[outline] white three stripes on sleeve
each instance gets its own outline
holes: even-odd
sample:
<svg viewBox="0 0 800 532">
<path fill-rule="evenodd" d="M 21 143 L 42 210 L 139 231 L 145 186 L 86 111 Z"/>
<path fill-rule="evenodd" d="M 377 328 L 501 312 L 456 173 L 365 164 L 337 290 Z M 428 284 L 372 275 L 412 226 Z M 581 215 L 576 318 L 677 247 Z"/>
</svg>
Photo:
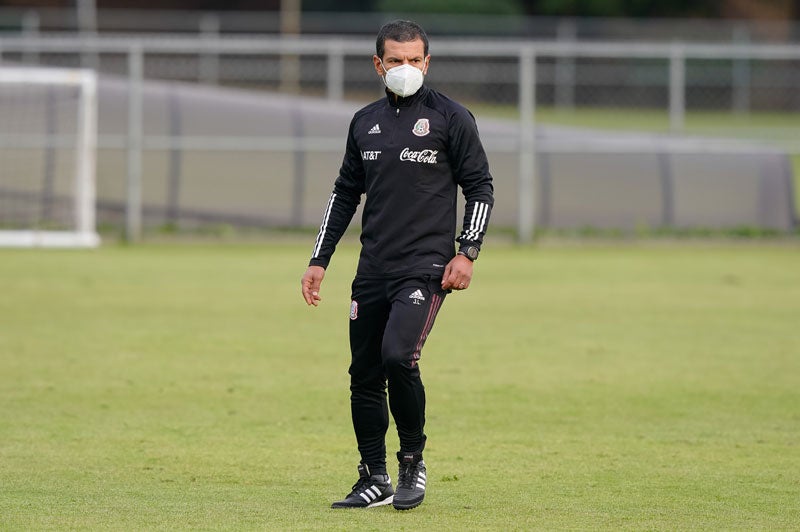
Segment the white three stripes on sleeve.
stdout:
<svg viewBox="0 0 800 532">
<path fill-rule="evenodd" d="M 325 211 L 319 233 L 316 240 L 314 248 L 312 254 L 312 258 L 317 258 L 320 252 L 321 247 L 327 230 L 328 223 L 336 195 L 337 194 L 333 193 L 330 198 Z"/>
<path fill-rule="evenodd" d="M 489 205 L 485 203 L 477 202 L 476 201 L 472 214 L 469 227 L 464 233 L 464 237 L 468 240 L 476 240 L 481 233 L 485 231 L 485 227 L 489 210 Z"/>
</svg>

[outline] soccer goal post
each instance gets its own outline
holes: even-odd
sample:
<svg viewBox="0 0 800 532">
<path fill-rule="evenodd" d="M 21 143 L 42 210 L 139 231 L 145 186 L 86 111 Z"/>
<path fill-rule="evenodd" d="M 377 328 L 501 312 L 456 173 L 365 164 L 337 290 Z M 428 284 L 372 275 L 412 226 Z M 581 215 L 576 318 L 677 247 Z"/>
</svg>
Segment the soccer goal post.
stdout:
<svg viewBox="0 0 800 532">
<path fill-rule="evenodd" d="M 97 136 L 97 75 L 92 70 L 31 67 L 13 67 L 0 64 L 0 247 L 96 247 L 100 242 L 96 229 L 95 179 Z"/>
</svg>

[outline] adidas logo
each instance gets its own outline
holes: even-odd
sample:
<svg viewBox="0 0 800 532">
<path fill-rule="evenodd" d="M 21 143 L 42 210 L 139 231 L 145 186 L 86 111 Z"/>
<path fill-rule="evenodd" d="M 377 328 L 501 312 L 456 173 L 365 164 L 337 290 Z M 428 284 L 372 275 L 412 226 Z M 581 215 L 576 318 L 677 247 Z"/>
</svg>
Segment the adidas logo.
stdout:
<svg viewBox="0 0 800 532">
<path fill-rule="evenodd" d="M 423 471 L 419 471 L 416 480 L 416 487 L 425 490 L 426 486 L 426 473 Z"/>
<path fill-rule="evenodd" d="M 373 484 L 368 488 L 360 493 L 359 495 L 368 505 L 374 502 L 382 493 L 378 487 Z"/>
<path fill-rule="evenodd" d="M 381 132 L 378 122 L 368 131 L 368 134 L 380 134 Z"/>
<path fill-rule="evenodd" d="M 425 301 L 425 298 L 421 291 L 422 290 L 417 289 L 413 293 L 409 295 L 409 299 L 413 299 L 413 304 L 417 305 L 421 305 L 420 301 Z"/>
</svg>

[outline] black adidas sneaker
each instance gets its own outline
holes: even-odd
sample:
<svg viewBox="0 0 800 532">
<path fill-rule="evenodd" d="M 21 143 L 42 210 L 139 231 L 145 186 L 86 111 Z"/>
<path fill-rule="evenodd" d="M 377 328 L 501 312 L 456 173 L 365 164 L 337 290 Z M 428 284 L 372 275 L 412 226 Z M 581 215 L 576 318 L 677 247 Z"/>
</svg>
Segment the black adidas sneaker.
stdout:
<svg viewBox="0 0 800 532">
<path fill-rule="evenodd" d="M 358 468 L 359 474 L 359 479 L 353 487 L 351 493 L 341 501 L 335 502 L 330 506 L 335 509 L 342 508 L 368 508 L 391 504 L 393 500 L 394 493 L 389 475 L 379 474 L 371 475 L 367 464 L 359 464 Z"/>
<path fill-rule="evenodd" d="M 394 496 L 393 505 L 395 509 L 402 510 L 406 510 L 414 508 L 420 505 L 424 499 L 426 486 L 426 467 L 421 454 L 397 452 L 397 456 L 399 461 L 399 475 L 397 489 Z"/>
</svg>

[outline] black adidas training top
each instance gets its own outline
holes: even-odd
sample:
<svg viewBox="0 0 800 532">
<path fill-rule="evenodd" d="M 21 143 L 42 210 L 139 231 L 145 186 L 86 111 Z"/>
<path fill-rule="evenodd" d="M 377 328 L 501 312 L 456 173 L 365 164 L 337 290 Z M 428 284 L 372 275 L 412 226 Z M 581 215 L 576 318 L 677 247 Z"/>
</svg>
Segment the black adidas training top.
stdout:
<svg viewBox="0 0 800 532">
<path fill-rule="evenodd" d="M 351 220 L 364 193 L 366 197 L 362 218 L 361 253 L 357 271 L 357 276 L 381 278 L 423 273 L 442 274 L 445 266 L 455 255 L 455 240 L 463 247 L 471 245 L 480 248 L 493 204 L 493 186 L 486 156 L 480 140 L 474 118 L 466 108 L 438 92 L 424 86 L 409 98 L 396 98 L 392 93 L 358 111 L 351 120 L 343 163 L 327 206 L 309 265 L 328 266 L 336 246 Z M 462 232 L 456 240 L 457 190 L 460 185 L 466 201 Z"/>
</svg>

